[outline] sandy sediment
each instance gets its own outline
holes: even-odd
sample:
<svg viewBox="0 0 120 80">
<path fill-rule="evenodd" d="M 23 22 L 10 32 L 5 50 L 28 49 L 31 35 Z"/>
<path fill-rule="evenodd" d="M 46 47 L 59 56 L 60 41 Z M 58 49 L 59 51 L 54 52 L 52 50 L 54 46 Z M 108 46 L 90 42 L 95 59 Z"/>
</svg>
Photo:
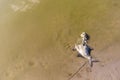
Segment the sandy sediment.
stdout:
<svg viewBox="0 0 120 80">
<path fill-rule="evenodd" d="M 78 72 L 71 80 L 120 80 L 120 75 L 119 77 L 120 71 L 119 67 L 120 65 L 120 56 L 119 52 L 120 52 L 119 48 L 119 44 L 114 44 L 108 47 L 103 51 L 99 52 L 96 52 L 98 53 L 93 55 L 96 55 L 96 59 L 100 60 L 98 61 L 100 62 L 94 62 L 94 64 L 91 70 L 89 70 L 89 68 L 86 64 L 83 69 Z"/>
</svg>

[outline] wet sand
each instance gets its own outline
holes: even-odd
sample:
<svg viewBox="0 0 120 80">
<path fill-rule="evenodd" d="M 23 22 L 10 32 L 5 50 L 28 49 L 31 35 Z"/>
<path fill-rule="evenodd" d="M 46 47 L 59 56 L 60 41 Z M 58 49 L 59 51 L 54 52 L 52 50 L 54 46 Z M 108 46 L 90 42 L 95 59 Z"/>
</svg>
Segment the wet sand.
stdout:
<svg viewBox="0 0 120 80">
<path fill-rule="evenodd" d="M 85 80 L 102 80 L 100 79 L 105 80 L 107 79 L 112 80 L 119 80 L 120 78 L 119 73 L 120 75 L 119 65 L 120 67 L 120 57 L 119 50 L 120 52 L 119 47 L 119 45 L 117 44 L 113 44 L 115 45 L 110 46 L 103 51 L 98 53 L 99 54 L 95 56 L 97 56 L 96 59 L 100 61 L 98 62 L 94 62 L 94 65 L 91 70 L 86 64 L 71 80 L 80 80 L 78 79 Z M 114 49 L 114 53 L 113 51 Z"/>
</svg>

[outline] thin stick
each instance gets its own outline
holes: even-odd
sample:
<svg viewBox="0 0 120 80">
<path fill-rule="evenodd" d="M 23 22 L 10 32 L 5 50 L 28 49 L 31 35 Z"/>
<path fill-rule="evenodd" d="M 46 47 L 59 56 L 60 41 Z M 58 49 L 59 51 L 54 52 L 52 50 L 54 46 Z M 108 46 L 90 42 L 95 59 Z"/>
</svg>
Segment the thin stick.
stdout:
<svg viewBox="0 0 120 80">
<path fill-rule="evenodd" d="M 79 69 L 67 80 L 71 80 L 82 68 L 86 65 L 87 61 L 83 64 L 83 65 L 79 67 Z"/>
</svg>

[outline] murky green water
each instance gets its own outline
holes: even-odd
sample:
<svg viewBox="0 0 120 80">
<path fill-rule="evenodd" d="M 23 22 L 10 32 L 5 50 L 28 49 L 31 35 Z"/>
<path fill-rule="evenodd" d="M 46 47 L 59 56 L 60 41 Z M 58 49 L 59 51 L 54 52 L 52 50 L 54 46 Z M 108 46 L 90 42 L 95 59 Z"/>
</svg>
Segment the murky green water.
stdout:
<svg viewBox="0 0 120 80">
<path fill-rule="evenodd" d="M 0 57 L 0 62 L 0 66 L 2 70 L 0 71 L 1 79 L 4 80 L 14 80 L 12 79 L 18 80 L 16 76 L 22 77 L 21 74 L 22 72 L 26 72 L 29 67 L 28 63 L 34 64 L 34 61 L 37 62 L 35 67 L 41 67 L 41 64 L 46 71 L 45 74 L 49 74 L 51 70 L 53 72 L 50 76 L 50 80 L 55 80 L 56 80 L 56 77 L 52 79 L 52 77 L 58 70 L 59 72 L 59 67 L 63 65 L 62 61 L 67 59 L 68 61 L 71 53 L 72 55 L 70 48 L 75 45 L 74 44 L 79 36 L 80 33 L 84 31 L 91 35 L 90 45 L 94 47 L 96 51 L 99 51 L 110 45 L 115 42 L 119 42 L 119 29 L 120 29 L 119 25 L 120 15 L 119 16 L 120 10 L 119 11 L 120 6 L 120 2 L 118 0 L 114 1 L 110 0 L 100 0 L 102 1 L 94 0 L 95 1 L 87 0 L 40 0 L 13 0 L 9 1 L 5 0 L 1 0 L 0 3 Z M 14 67 L 18 67 L 18 71 L 16 68 L 14 71 Z M 60 69 L 63 70 L 64 66 Z M 55 66 L 55 68 L 51 67 Z M 21 68 L 19 71 L 19 67 Z M 70 61 L 68 64 L 71 63 Z M 53 70 L 55 69 L 56 71 Z M 6 76 L 7 73 L 7 78 Z"/>
</svg>

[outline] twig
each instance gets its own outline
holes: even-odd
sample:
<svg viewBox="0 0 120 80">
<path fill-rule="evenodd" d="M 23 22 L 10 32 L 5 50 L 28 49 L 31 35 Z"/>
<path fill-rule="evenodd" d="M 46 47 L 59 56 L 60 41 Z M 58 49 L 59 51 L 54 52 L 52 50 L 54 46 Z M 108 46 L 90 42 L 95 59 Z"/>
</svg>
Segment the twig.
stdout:
<svg viewBox="0 0 120 80">
<path fill-rule="evenodd" d="M 79 67 L 79 69 L 67 80 L 71 80 L 82 68 L 86 65 L 87 61 L 83 64 L 83 65 Z"/>
</svg>

